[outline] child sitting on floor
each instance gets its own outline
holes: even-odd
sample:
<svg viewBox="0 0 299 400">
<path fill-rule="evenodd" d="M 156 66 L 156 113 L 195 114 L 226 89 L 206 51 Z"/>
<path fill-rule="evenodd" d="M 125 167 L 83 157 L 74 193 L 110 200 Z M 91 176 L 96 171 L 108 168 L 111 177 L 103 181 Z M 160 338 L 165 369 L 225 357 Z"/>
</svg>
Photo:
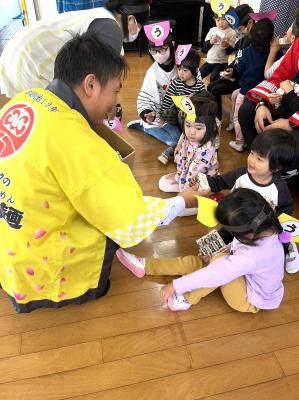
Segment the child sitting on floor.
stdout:
<svg viewBox="0 0 299 400">
<path fill-rule="evenodd" d="M 227 248 L 227 252 L 220 257 L 212 259 L 209 265 L 205 266 L 202 261 L 208 262 L 208 256 L 201 257 L 192 256 L 172 258 L 147 259 L 137 257 L 120 249 L 116 253 L 121 263 L 135 275 L 140 278 L 146 275 L 180 275 L 187 274 L 162 287 L 160 294 L 161 300 L 167 303 L 169 308 L 174 311 L 186 310 L 220 286 L 225 301 L 236 311 L 256 313 L 261 309 L 273 309 L 278 308 L 283 298 L 284 290 L 282 281 L 284 274 L 285 251 L 283 243 L 288 242 L 290 238 L 285 234 L 272 208 L 264 198 L 254 190 L 242 188 L 238 188 L 223 199 L 218 205 L 216 209 L 215 217 L 225 228 L 233 233 L 234 237 L 232 242 Z"/>
<path fill-rule="evenodd" d="M 205 91 L 203 92 L 194 94 L 190 98 L 186 97 L 178 103 L 179 108 L 185 100 L 190 102 L 190 105 L 194 107 L 194 114 L 187 113 L 184 122 L 183 135 L 175 151 L 176 153 L 177 171 L 163 176 L 159 179 L 159 189 L 165 192 L 180 192 L 189 187 L 193 186 L 193 182 L 196 180 L 199 173 L 208 174 L 212 176 L 218 174 L 218 168 L 217 153 L 214 142 L 218 131 L 216 124 L 216 120 L 217 104 L 214 99 L 213 95 Z M 186 109 L 180 108 L 186 112 Z"/>
<path fill-rule="evenodd" d="M 172 101 L 172 96 L 176 96 L 189 95 L 193 93 L 205 91 L 205 87 L 202 81 L 200 73 L 198 69 L 200 61 L 200 57 L 198 51 L 193 48 L 189 45 L 179 45 L 176 50 L 175 55 L 175 61 L 178 73 L 178 77 L 172 81 L 166 92 L 162 102 L 161 111 L 162 118 L 167 122 L 171 123 L 174 125 L 178 125 L 178 113 L 177 109 Z M 160 162 L 166 165 L 171 157 L 173 157 L 174 151 L 173 147 L 168 147 L 158 158 Z"/>
</svg>

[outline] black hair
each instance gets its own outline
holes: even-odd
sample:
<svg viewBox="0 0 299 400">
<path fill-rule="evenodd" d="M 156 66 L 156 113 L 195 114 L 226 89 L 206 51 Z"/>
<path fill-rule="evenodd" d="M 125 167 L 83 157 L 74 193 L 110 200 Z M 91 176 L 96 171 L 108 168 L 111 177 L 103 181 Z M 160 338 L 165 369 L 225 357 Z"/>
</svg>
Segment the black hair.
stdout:
<svg viewBox="0 0 299 400">
<path fill-rule="evenodd" d="M 296 16 L 295 20 L 292 25 L 292 33 L 296 38 L 299 37 L 299 8 L 297 8 L 296 11 Z"/>
<path fill-rule="evenodd" d="M 245 188 L 237 188 L 218 203 L 215 214 L 216 219 L 228 230 L 232 229 L 230 232 L 242 243 L 254 246 L 259 234 L 270 229 L 275 233 L 280 234 L 283 230 L 283 229 L 271 205 L 265 200 L 261 194 L 254 190 Z M 251 233 L 255 236 L 251 239 L 245 236 Z M 243 232 L 238 232 L 234 231 L 234 227 L 236 231 L 239 226 Z"/>
<path fill-rule="evenodd" d="M 86 32 L 81 35 L 76 36 L 70 40 L 61 48 L 56 57 L 54 67 L 54 78 L 59 79 L 71 87 L 73 87 L 81 83 L 88 74 L 94 74 L 102 87 L 105 87 L 109 80 L 113 79 L 122 74 L 126 75 L 128 68 L 125 59 L 109 46 L 104 44 L 98 40 L 97 36 L 92 32 Z"/>
<path fill-rule="evenodd" d="M 271 42 L 273 38 L 274 32 L 274 26 L 273 22 L 269 19 L 268 18 L 264 18 L 255 23 L 252 27 L 249 33 L 249 37 L 251 46 L 256 49 L 260 52 L 264 52 L 269 51 Z"/>
<path fill-rule="evenodd" d="M 235 8 L 235 11 L 239 18 L 239 26 L 243 26 L 247 27 L 249 21 L 252 20 L 250 16 L 249 17 L 249 13 L 253 13 L 254 12 L 252 8 L 247 4 L 241 4 Z"/>
<path fill-rule="evenodd" d="M 283 169 L 290 167 L 294 162 L 298 154 L 298 148 L 297 143 L 293 135 L 289 132 L 283 129 L 276 128 L 265 131 L 256 136 L 251 146 L 251 150 L 256 152 L 261 157 L 269 159 L 269 168 L 271 172 L 276 172 Z"/>
<path fill-rule="evenodd" d="M 149 0 L 108 0 L 105 5 L 105 8 L 112 12 L 114 14 L 121 14 L 121 19 L 124 37 L 128 37 L 128 16 L 133 14 L 138 23 L 142 25 L 148 20 L 149 16 Z"/>
<path fill-rule="evenodd" d="M 186 57 L 182 61 L 180 65 L 188 68 L 191 72 L 194 77 L 198 76 L 197 75 L 197 70 L 199 66 L 200 62 L 200 57 L 199 53 L 195 48 L 191 48 Z"/>
<path fill-rule="evenodd" d="M 217 108 L 217 103 L 214 96 L 208 91 L 201 92 L 197 92 L 191 95 L 190 98 L 194 106 L 196 115 L 196 122 L 203 122 L 206 126 L 206 131 L 205 135 L 201 141 L 201 145 L 203 145 L 211 140 L 213 141 L 217 134 L 216 118 Z"/>
</svg>

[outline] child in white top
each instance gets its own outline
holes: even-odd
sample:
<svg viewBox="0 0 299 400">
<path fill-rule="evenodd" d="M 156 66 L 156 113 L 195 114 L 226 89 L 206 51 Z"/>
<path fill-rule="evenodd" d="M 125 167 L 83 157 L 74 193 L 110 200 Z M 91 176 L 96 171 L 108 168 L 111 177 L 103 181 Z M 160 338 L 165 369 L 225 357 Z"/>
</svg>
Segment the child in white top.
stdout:
<svg viewBox="0 0 299 400">
<path fill-rule="evenodd" d="M 210 29 L 205 39 L 204 45 L 202 51 L 207 54 L 207 58 L 205 62 L 200 69 L 201 74 L 202 78 L 206 77 L 211 73 L 210 81 L 212 81 L 220 78 L 219 73 L 224 70 L 228 65 L 228 56 L 233 52 L 236 41 L 236 34 L 235 30 L 230 27 L 228 21 L 224 17 L 220 17 L 215 14 L 214 19 L 217 26 Z"/>
</svg>

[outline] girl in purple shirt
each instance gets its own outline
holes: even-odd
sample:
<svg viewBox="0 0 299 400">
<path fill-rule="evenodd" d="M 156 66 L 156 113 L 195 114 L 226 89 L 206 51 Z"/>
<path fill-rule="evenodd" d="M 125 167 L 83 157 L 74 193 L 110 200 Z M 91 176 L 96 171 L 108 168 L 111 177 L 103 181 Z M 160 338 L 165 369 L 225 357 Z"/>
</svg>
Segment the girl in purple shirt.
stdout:
<svg viewBox="0 0 299 400">
<path fill-rule="evenodd" d="M 278 308 L 282 300 L 284 292 L 282 281 L 284 274 L 285 252 L 286 245 L 282 242 L 288 242 L 288 234 L 284 233 L 282 228 L 272 208 L 262 196 L 254 190 L 242 188 L 238 188 L 224 198 L 218 205 L 216 211 L 216 218 L 228 231 L 232 232 L 234 239 L 220 257 L 214 257 L 207 266 L 207 257 L 188 256 L 184 257 L 150 259 L 140 258 L 128 253 L 121 249 L 116 253 L 121 263 L 137 276 L 141 277 L 145 275 L 184 275 L 180 278 L 175 279 L 161 289 L 160 296 L 162 301 L 167 303 L 169 308 L 174 311 L 189 309 L 192 305 L 196 304 L 204 297 L 219 287 L 225 300 L 232 308 L 241 312 L 250 312 L 255 313 L 261 309 L 273 309 Z"/>
</svg>

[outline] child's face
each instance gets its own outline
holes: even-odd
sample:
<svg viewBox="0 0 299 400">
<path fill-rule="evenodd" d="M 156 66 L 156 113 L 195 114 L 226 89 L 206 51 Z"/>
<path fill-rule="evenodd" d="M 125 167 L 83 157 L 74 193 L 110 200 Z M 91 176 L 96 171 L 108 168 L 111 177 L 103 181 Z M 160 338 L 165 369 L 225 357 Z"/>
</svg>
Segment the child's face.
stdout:
<svg viewBox="0 0 299 400">
<path fill-rule="evenodd" d="M 257 178 L 263 179 L 268 178 L 272 176 L 272 173 L 269 166 L 269 159 L 261 156 L 255 151 L 252 150 L 249 155 L 248 158 L 248 172 L 252 175 L 254 179 Z"/>
<path fill-rule="evenodd" d="M 202 123 L 200 123 L 192 122 L 186 119 L 184 125 L 184 132 L 187 138 L 192 142 L 197 142 L 197 143 L 201 142 L 204 137 L 206 133 L 206 125 Z"/>
<path fill-rule="evenodd" d="M 214 18 L 216 23 L 216 27 L 221 30 L 223 30 L 227 29 L 229 25 L 228 21 L 224 18 L 223 18 L 218 17 Z"/>
<path fill-rule="evenodd" d="M 193 78 L 193 76 L 189 68 L 181 65 L 177 65 L 178 75 L 181 80 L 181 81 L 186 82 Z"/>
</svg>

